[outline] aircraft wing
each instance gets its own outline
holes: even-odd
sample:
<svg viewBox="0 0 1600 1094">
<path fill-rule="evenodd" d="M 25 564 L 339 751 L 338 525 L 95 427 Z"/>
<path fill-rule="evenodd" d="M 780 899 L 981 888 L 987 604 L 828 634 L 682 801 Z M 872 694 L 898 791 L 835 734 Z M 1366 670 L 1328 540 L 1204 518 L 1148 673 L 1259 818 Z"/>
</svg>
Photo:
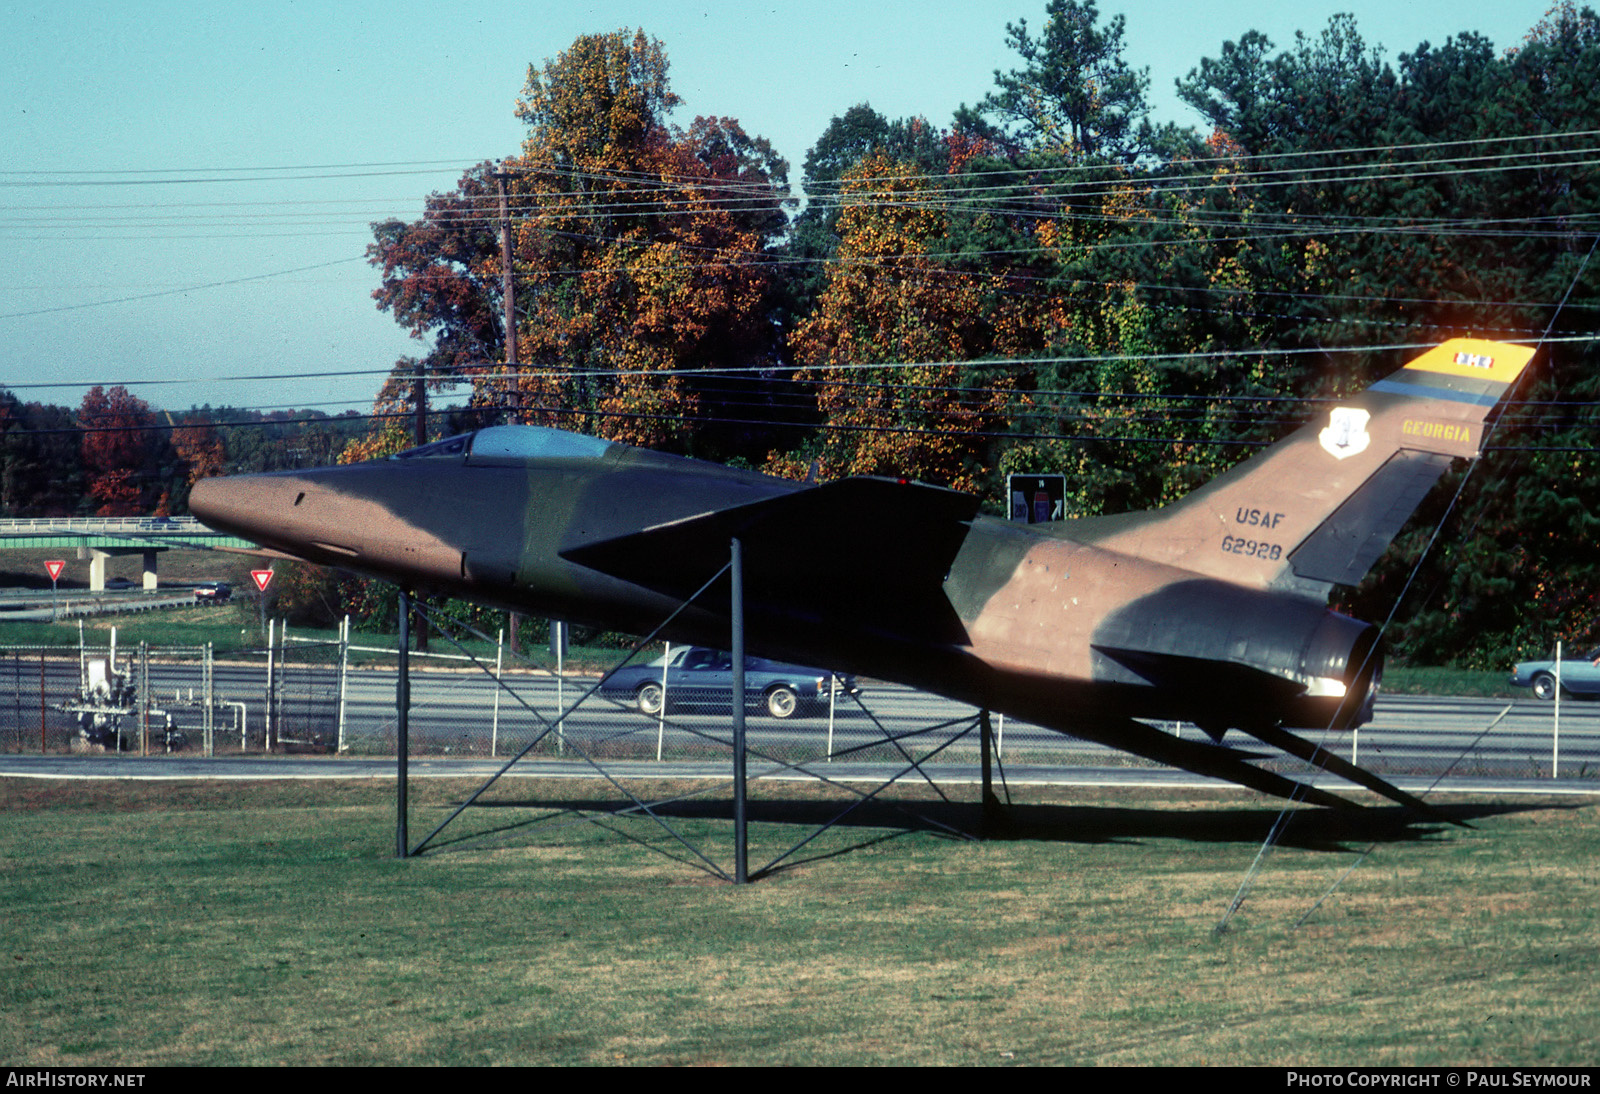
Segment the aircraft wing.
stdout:
<svg viewBox="0 0 1600 1094">
<path fill-rule="evenodd" d="M 746 609 L 761 614 L 896 633 L 927 642 L 958 643 L 964 640 L 964 628 L 941 588 L 980 504 L 976 497 L 929 485 L 880 478 L 854 477 L 758 502 L 714 511 L 561 551 L 567 560 L 668 595 L 685 598 L 703 585 L 729 557 L 734 537 L 744 544 Z M 726 589 L 708 594 L 726 601 Z"/>
</svg>

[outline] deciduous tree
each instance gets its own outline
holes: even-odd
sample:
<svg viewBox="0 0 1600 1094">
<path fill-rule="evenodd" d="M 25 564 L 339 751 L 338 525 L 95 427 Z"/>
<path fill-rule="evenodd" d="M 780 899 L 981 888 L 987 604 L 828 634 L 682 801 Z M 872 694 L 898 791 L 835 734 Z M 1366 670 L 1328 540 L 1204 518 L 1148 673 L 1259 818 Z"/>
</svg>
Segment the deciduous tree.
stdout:
<svg viewBox="0 0 1600 1094">
<path fill-rule="evenodd" d="M 473 374 L 475 405 L 512 419 L 584 430 L 614 439 L 683 449 L 695 435 L 686 422 L 718 418 L 722 384 L 706 380 L 704 369 L 772 365 L 776 348 L 769 253 L 786 227 L 787 167 L 765 140 L 750 135 L 731 117 L 697 117 L 685 130 L 670 124 L 675 105 L 664 48 L 642 32 L 586 35 L 545 65 L 531 67 L 516 114 L 529 128 L 521 152 L 498 165 L 509 174 L 519 358 L 515 368 L 482 367 L 502 357 L 498 211 L 487 167 L 470 174 L 453 194 L 433 196 L 423 222 L 379 224 L 370 257 L 386 274 L 378 301 L 416 334 L 435 338 L 435 350 L 419 363 L 428 376 Z"/>
<path fill-rule="evenodd" d="M 147 404 L 118 385 L 107 390 L 97 384 L 86 393 L 79 410 L 84 463 L 88 473 L 88 491 L 98 504 L 97 513 L 110 516 L 150 513 L 160 487 L 156 481 L 156 446 L 152 428 L 155 421 Z"/>
<path fill-rule="evenodd" d="M 82 448 L 70 409 L 41 403 L 23 403 L 8 391 L 0 390 L 0 512 L 9 517 L 67 516 L 77 512 L 84 487 Z"/>
<path fill-rule="evenodd" d="M 997 349 L 996 330 L 1004 330 L 1008 301 L 999 300 L 1000 314 L 985 307 L 988 278 L 949 268 L 942 254 L 948 224 L 937 199 L 939 180 L 921 174 L 915 164 L 874 153 L 846 174 L 842 184 L 838 253 L 814 312 L 796 327 L 789 346 L 803 368 L 798 377 L 815 384 L 824 433 L 817 455 L 825 475 L 868 474 L 900 475 L 976 491 L 986 473 L 987 434 L 998 428 L 1011 385 L 1005 377 L 972 373 L 961 362 L 988 355 Z M 792 471 L 801 461 L 792 456 L 772 460 L 774 469 Z"/>
<path fill-rule="evenodd" d="M 701 368 L 767 364 L 775 345 L 767 314 L 772 281 L 765 257 L 786 226 L 787 167 L 765 140 L 749 136 L 732 118 L 700 117 L 686 131 L 670 126 L 666 114 L 679 101 L 669 88 L 667 57 L 658 41 L 622 32 L 585 36 L 542 69 L 532 68 L 517 113 L 530 130 L 515 164 L 518 202 L 528 213 L 518 223 L 519 356 L 537 370 L 517 384 L 524 418 L 586 429 L 611 439 L 683 449 L 686 422 L 699 416 L 712 391 L 694 374 Z"/>
</svg>

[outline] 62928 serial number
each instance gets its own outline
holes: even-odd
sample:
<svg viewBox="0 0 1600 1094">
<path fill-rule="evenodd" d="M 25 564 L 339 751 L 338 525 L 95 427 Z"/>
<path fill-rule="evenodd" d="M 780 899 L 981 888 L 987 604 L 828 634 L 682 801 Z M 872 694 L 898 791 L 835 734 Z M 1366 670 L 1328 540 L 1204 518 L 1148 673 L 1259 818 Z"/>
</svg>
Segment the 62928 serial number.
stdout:
<svg viewBox="0 0 1600 1094">
<path fill-rule="evenodd" d="M 1281 544 L 1246 539 L 1229 535 L 1224 537 L 1221 544 L 1222 551 L 1264 559 L 1275 560 L 1281 558 L 1282 550 Z"/>
</svg>

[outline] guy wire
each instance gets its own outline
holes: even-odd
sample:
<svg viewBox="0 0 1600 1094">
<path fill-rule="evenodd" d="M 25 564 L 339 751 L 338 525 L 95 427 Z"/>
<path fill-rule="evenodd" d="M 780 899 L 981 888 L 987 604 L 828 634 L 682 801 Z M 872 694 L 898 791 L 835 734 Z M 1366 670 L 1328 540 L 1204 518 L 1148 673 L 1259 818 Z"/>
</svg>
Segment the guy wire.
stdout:
<svg viewBox="0 0 1600 1094">
<path fill-rule="evenodd" d="M 1240 884 L 1239 889 L 1213 930 L 1215 936 L 1228 931 L 1232 917 L 1243 905 L 1253 885 L 1254 880 L 1267 855 L 1281 837 L 1293 815 L 1288 807 L 1299 799 L 1286 800 Z M 1418 556 L 1380 629 L 1380 637 L 1388 630 L 1404 600 L 1478 466 L 1476 459 L 1468 465 L 1448 505 L 1436 523 L 1428 541 Z M 1544 345 L 1600 243 L 1600 236 L 1596 234 L 1535 346 L 1536 351 Z M 1299 927 L 1376 848 L 1375 841 L 1295 923 Z M 1505 711 L 1462 750 L 1446 769 L 1445 774 L 1505 716 Z M 1487 421 L 1480 447 L 1485 447 L 1500 423 L 1501 411 Z M 1528 374 L 1525 369 L 1506 394 L 1511 395 Z M 1437 787 L 1441 774 L 1423 795 Z M 1324 733 L 1331 731 L 1331 723 Z"/>
</svg>

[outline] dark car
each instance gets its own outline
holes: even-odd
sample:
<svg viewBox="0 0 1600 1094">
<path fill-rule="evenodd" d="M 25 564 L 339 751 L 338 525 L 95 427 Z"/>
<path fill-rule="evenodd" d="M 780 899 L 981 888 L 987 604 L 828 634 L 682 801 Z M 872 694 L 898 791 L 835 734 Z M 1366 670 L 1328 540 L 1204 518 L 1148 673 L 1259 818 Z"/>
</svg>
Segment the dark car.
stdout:
<svg viewBox="0 0 1600 1094">
<path fill-rule="evenodd" d="M 208 582 L 195 585 L 194 594 L 197 601 L 223 602 L 231 599 L 231 586 L 224 582 Z"/>
<path fill-rule="evenodd" d="M 1600 697 L 1600 648 L 1589 652 L 1586 657 L 1575 659 L 1563 658 L 1560 663 L 1560 690 L 1567 695 L 1586 697 Z M 1554 700 L 1557 690 L 1556 664 L 1553 660 L 1519 662 L 1515 664 L 1510 683 L 1516 686 L 1531 687 L 1536 698 L 1543 700 Z"/>
<path fill-rule="evenodd" d="M 696 646 L 672 649 L 669 662 L 659 658 L 651 664 L 623 668 L 605 682 L 600 695 L 634 707 L 642 713 L 654 716 L 676 707 L 730 707 L 733 687 L 731 654 Z M 747 706 L 777 718 L 790 718 L 806 709 L 825 709 L 831 694 L 853 694 L 856 690 L 855 677 L 754 657 L 745 658 L 745 696 Z"/>
<path fill-rule="evenodd" d="M 143 586 L 127 578 L 119 577 L 105 579 L 104 586 L 105 591 L 122 591 L 138 589 Z"/>
</svg>

